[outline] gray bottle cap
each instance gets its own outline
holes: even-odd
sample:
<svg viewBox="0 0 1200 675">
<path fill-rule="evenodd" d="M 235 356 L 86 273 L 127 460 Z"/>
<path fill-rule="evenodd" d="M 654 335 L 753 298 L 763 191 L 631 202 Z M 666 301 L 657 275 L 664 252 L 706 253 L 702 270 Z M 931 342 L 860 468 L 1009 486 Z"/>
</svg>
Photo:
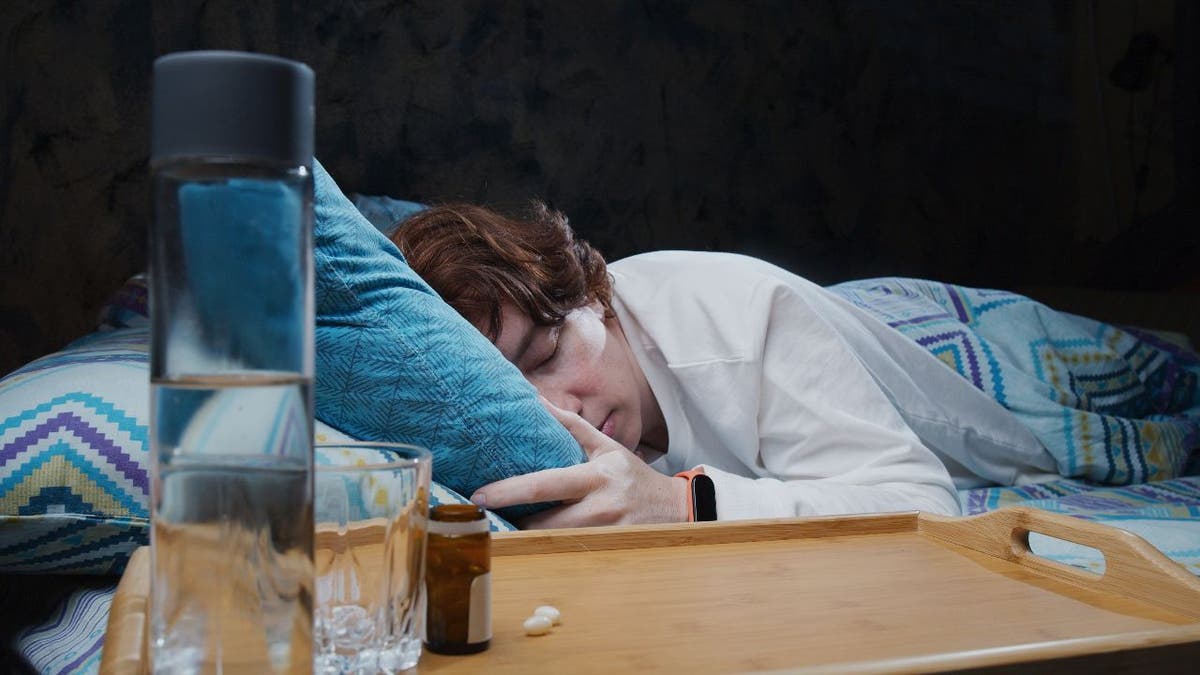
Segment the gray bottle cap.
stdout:
<svg viewBox="0 0 1200 675">
<path fill-rule="evenodd" d="M 225 51 L 197 51 L 171 54 L 158 58 L 154 65 L 151 155 L 152 162 L 159 163 L 182 158 L 219 157 L 237 160 L 279 162 L 292 166 L 311 165 L 314 141 L 314 73 L 302 63 L 267 55 Z"/>
</svg>

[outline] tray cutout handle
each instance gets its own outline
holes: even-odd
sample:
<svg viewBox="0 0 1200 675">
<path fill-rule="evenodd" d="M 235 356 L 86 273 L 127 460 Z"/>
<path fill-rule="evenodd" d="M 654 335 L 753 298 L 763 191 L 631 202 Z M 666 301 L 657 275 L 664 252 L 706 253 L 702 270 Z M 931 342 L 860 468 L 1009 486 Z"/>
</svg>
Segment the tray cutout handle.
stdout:
<svg viewBox="0 0 1200 675">
<path fill-rule="evenodd" d="M 149 633 L 150 546 L 142 546 L 135 550 L 128 563 L 111 601 L 105 641 L 101 654 L 100 675 L 142 675 L 148 671 L 148 653 L 146 641 Z"/>
<path fill-rule="evenodd" d="M 1087 539 L 1073 529 L 1062 530 L 1064 526 L 1056 522 L 1040 522 L 1036 527 L 1015 527 L 1012 532 L 1011 539 L 1014 554 L 1027 566 L 1044 570 L 1053 569 L 1057 574 L 1078 576 L 1085 582 L 1094 582 L 1102 578 L 1108 568 L 1108 556 L 1101 550 L 1082 541 Z M 1102 567 L 1099 572 L 1059 562 L 1039 555 L 1032 550 L 1030 536 L 1035 533 L 1060 542 L 1072 544 L 1099 555 Z M 1067 523 L 1068 528 L 1072 523 Z"/>
<path fill-rule="evenodd" d="M 1167 557 L 1143 539 L 1127 531 L 1093 522 L 1027 507 L 1008 507 L 979 515 L 955 518 L 922 513 L 918 520 L 920 532 L 952 544 L 960 545 L 1022 566 L 1081 587 L 1133 598 L 1167 608 L 1193 618 L 1200 618 L 1200 579 Z M 1105 559 L 1105 573 L 1098 574 L 1043 558 L 1030 551 L 1028 540 L 1030 531 L 1096 549 Z"/>
</svg>

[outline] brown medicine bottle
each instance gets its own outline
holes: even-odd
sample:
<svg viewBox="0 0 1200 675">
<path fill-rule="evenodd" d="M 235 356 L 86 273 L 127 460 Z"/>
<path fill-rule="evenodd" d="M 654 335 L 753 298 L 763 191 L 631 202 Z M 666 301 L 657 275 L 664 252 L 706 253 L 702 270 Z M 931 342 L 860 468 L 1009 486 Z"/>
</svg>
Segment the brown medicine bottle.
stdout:
<svg viewBox="0 0 1200 675">
<path fill-rule="evenodd" d="M 490 536 L 488 522 L 482 509 L 472 504 L 441 504 L 430 509 L 426 559 L 426 607 L 425 646 L 432 652 L 442 654 L 469 654 L 487 650 L 492 636 L 491 619 Z"/>
</svg>

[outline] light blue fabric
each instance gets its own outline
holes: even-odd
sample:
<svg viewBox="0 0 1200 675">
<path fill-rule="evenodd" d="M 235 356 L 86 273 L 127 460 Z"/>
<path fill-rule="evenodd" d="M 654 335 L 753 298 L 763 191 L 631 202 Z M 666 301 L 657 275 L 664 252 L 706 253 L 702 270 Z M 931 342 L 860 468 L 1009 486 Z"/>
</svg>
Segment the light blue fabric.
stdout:
<svg viewBox="0 0 1200 675">
<path fill-rule="evenodd" d="M 359 439 L 406 442 L 430 448 L 434 456 L 434 478 L 466 496 L 484 484 L 512 476 L 586 461 L 580 445 L 538 403 L 534 389 L 473 326 L 464 320 L 409 268 L 399 250 L 358 212 L 319 163 L 314 162 L 315 198 L 316 383 L 315 394 L 316 417 Z M 501 514 L 511 519 L 535 511 L 536 506 L 506 509 Z"/>
<path fill-rule="evenodd" d="M 917 279 L 883 278 L 842 283 L 829 288 L 917 343 L 1014 414 L 1030 430 L 1056 460 L 1058 475 L 1107 484 L 1130 484 L 1169 479 L 1182 475 L 1191 453 L 1200 447 L 1200 357 L 1132 328 L 1123 328 L 1056 311 L 1019 294 L 996 290 L 977 289 Z"/>
</svg>

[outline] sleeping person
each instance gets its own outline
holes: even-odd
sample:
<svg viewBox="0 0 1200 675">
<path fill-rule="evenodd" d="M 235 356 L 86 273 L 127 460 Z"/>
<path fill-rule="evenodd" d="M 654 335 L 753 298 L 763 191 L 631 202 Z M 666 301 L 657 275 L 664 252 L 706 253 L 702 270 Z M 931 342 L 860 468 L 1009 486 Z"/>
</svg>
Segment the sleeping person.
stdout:
<svg viewBox="0 0 1200 675">
<path fill-rule="evenodd" d="M 1168 477 L 1181 471 L 1188 452 L 1200 444 L 1200 368 L 1183 353 L 1168 355 L 1176 376 L 1168 383 L 1146 375 L 1146 360 L 1106 336 L 1098 341 L 1121 362 L 1104 364 L 1130 391 L 1115 410 L 1112 396 L 1097 391 L 1091 361 L 1060 359 L 1053 379 L 1013 354 L 998 356 L 987 340 L 964 329 L 949 350 L 903 331 L 931 319 L 958 321 L 949 310 L 924 316 L 923 305 L 896 305 L 929 281 L 883 279 L 826 289 L 759 259 L 725 253 L 665 251 L 637 255 L 606 265 L 602 255 L 575 235 L 563 216 L 538 204 L 528 218 L 514 219 L 471 204 L 427 208 L 404 221 L 391 236 L 414 270 L 497 347 L 538 391 L 545 406 L 582 445 L 589 462 L 504 479 L 478 489 L 471 500 L 489 508 L 552 501 L 561 504 L 526 518 L 524 528 L 686 521 L 696 516 L 690 490 L 697 473 L 710 479 L 720 520 L 915 510 L 958 515 L 956 489 L 990 484 L 1019 485 L 1072 474 L 1086 479 Z M 1155 437 L 1135 444 L 1098 460 L 1086 445 L 1116 414 L 1132 412 L 1147 420 L 1113 422 Z M 999 308 L 1024 300 L 1044 324 L 1053 311 L 1013 294 L 975 290 Z M 1103 326 L 1140 345 L 1142 340 L 1102 324 L 1064 314 L 1071 330 Z M 969 289 L 938 285 L 941 292 L 961 291 L 947 305 L 961 306 Z M 1064 381 L 1084 394 L 1071 397 L 1054 388 Z"/>
</svg>

